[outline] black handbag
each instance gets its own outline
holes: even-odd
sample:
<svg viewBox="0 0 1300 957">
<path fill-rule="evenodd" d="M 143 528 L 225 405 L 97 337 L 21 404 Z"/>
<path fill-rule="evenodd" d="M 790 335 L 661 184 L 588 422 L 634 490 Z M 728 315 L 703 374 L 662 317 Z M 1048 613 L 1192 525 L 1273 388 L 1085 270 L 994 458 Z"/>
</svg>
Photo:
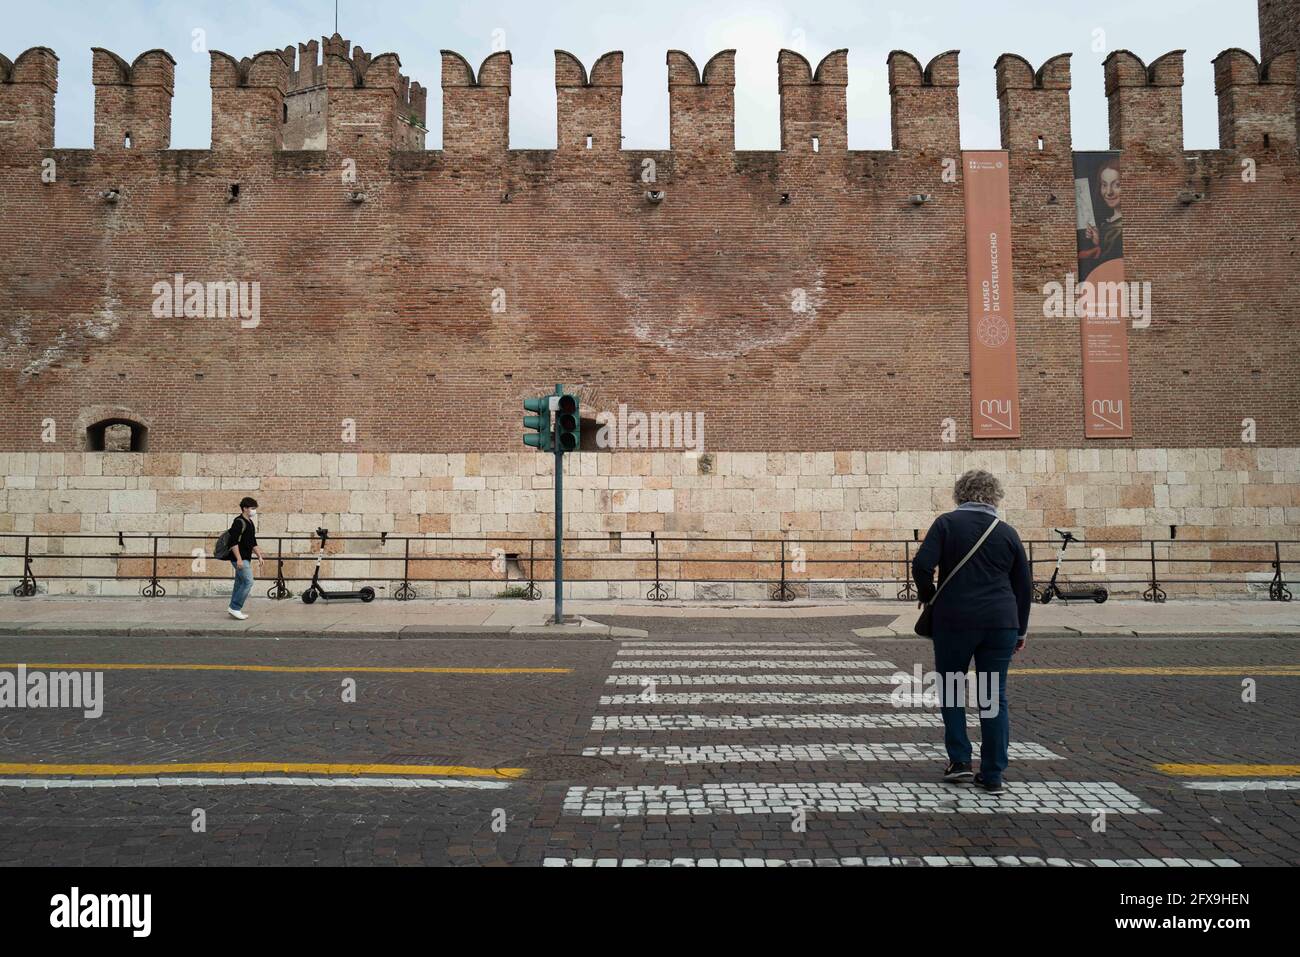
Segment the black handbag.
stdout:
<svg viewBox="0 0 1300 957">
<path fill-rule="evenodd" d="M 914 627 L 915 633 L 921 637 L 933 638 L 933 620 L 932 609 L 935 602 L 946 585 L 975 554 L 1000 522 L 1000 518 L 994 517 L 993 521 L 980 538 L 972 547 L 959 563 L 939 585 L 929 602 L 925 603 Z"/>
</svg>

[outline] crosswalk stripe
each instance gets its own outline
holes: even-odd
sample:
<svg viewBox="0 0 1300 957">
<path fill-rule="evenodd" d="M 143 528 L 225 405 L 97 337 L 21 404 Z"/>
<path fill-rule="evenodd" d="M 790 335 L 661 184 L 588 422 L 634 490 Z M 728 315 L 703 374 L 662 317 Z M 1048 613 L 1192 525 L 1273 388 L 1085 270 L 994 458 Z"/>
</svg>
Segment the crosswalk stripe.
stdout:
<svg viewBox="0 0 1300 957">
<path fill-rule="evenodd" d="M 821 649 L 759 648 L 734 649 L 730 648 L 697 649 L 696 652 L 716 657 L 726 656 L 745 657 L 769 657 L 774 654 L 786 657 L 811 657 L 834 658 L 854 657 L 861 658 L 872 657 L 856 649 L 832 650 Z M 683 652 L 679 649 L 671 648 L 654 649 L 636 648 L 617 651 L 616 656 L 642 657 L 679 655 Z"/>
<path fill-rule="evenodd" d="M 886 692 L 866 692 L 856 693 L 834 692 L 747 692 L 743 693 L 719 692 L 656 693 L 649 698 L 645 692 L 638 694 L 609 695 L 600 697 L 600 705 L 607 706 L 653 704 L 669 705 L 720 704 L 885 704 L 900 707 L 939 707 L 938 695 Z"/>
<path fill-rule="evenodd" d="M 543 860 L 542 867 L 734 867 L 962 867 L 1060 867 L 1107 868 L 1111 867 L 1148 868 L 1232 868 L 1243 866 L 1232 859 L 1175 858 L 1105 859 L 1073 859 L 1007 855 L 995 856 L 970 855 L 964 856 L 888 857 L 884 856 L 786 859 L 762 857 L 729 858 L 689 857 L 680 856 L 669 858 L 569 858 L 550 857 Z"/>
<path fill-rule="evenodd" d="M 721 641 L 676 641 L 644 640 L 624 640 L 619 643 L 624 648 L 650 648 L 657 647 L 680 648 L 769 648 L 792 647 L 814 647 L 831 648 L 838 647 L 861 650 L 854 642 L 810 640 L 798 641 L 767 641 L 745 640 Z M 871 654 L 863 649 L 863 654 Z"/>
<path fill-rule="evenodd" d="M 644 747 L 640 746 L 605 746 L 584 748 L 584 757 L 636 757 L 642 761 L 671 765 L 834 761 L 905 762 L 940 761 L 947 759 L 943 744 L 926 742 L 904 743 L 843 743 L 821 744 L 743 745 L 716 744 L 691 747 L 673 746 Z M 1061 760 L 1060 756 L 1040 744 L 1015 742 L 1009 744 L 1009 757 L 1013 760 Z"/>
<path fill-rule="evenodd" d="M 821 674 L 817 675 L 780 673 L 743 675 L 733 674 L 663 674 L 611 675 L 606 680 L 606 684 L 620 686 L 645 686 L 650 683 L 669 686 L 726 686 L 733 685 L 758 686 L 815 685 L 896 685 L 900 683 L 894 676 L 881 674 L 857 675 Z"/>
<path fill-rule="evenodd" d="M 970 787 L 918 782 L 869 784 L 858 782 L 796 783 L 723 783 L 698 786 L 656 785 L 604 787 L 573 786 L 568 789 L 562 806 L 565 814 L 592 817 L 624 817 L 792 814 L 800 810 L 822 813 L 869 812 L 879 813 L 1092 815 L 1099 811 L 1116 814 L 1160 814 L 1141 799 L 1113 782 L 1049 782 L 1010 782 L 1001 793 L 992 794 Z"/>
<path fill-rule="evenodd" d="M 938 714 L 897 712 L 867 714 L 824 713 L 816 714 L 724 715 L 685 714 L 615 715 L 594 715 L 590 731 L 665 731 L 811 729 L 933 728 L 943 726 Z M 979 720 L 969 713 L 966 722 L 975 727 Z"/>
<path fill-rule="evenodd" d="M 844 669 L 857 668 L 871 670 L 898 670 L 897 666 L 891 662 L 876 660 L 815 660 L 779 659 L 745 660 L 740 661 L 724 659 L 689 659 L 667 660 L 639 659 L 635 660 L 615 660 L 611 666 L 616 669 L 695 668 L 741 669 L 758 668 L 784 669 L 789 668 L 820 669 Z"/>
</svg>

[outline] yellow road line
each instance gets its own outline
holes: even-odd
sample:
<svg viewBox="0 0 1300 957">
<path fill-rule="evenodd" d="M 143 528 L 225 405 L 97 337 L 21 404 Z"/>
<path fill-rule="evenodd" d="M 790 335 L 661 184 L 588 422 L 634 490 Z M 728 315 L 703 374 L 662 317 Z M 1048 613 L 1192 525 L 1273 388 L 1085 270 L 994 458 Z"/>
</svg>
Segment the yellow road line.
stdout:
<svg viewBox="0 0 1300 957">
<path fill-rule="evenodd" d="M 29 669 L 197 671 L 233 671 L 287 673 L 347 673 L 478 674 L 569 674 L 573 669 L 539 667 L 535 668 L 411 667 L 278 666 L 272 665 L 168 663 L 46 663 L 21 663 Z M 20 664 L 0 664 L 0 669 L 16 669 Z"/>
<path fill-rule="evenodd" d="M 0 763 L 0 775 L 82 776 L 151 775 L 185 773 L 239 774 L 250 773 L 277 773 L 349 776 L 367 775 L 437 777 L 518 778 L 526 774 L 525 768 L 478 768 L 474 767 L 402 764 L 248 762 L 210 762 L 205 763 L 133 764 L 64 764 Z"/>
<path fill-rule="evenodd" d="M 1172 763 L 1155 765 L 1156 769 L 1167 774 L 1181 776 L 1246 777 L 1291 777 L 1300 776 L 1300 765 L 1240 764 L 1183 764 Z"/>
<path fill-rule="evenodd" d="M 1123 675 L 1138 676 L 1145 675 L 1168 676 L 1291 676 L 1300 677 L 1300 665 L 1271 665 L 1207 666 L 1131 666 L 1054 668 L 1029 668 L 1011 669 L 1009 673 L 1015 675 Z"/>
</svg>

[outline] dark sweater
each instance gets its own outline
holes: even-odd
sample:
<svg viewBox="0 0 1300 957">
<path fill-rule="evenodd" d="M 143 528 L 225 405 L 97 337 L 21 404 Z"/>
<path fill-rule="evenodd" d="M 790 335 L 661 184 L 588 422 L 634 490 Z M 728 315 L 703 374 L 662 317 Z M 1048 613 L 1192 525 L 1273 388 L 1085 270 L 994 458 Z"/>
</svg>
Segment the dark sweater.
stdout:
<svg viewBox="0 0 1300 957">
<path fill-rule="evenodd" d="M 237 545 L 239 552 L 239 557 L 244 560 L 250 560 L 253 556 L 252 550 L 257 544 L 254 523 L 240 515 L 233 520 L 229 533 L 229 540 L 233 548 L 228 559 L 233 563 L 237 560 L 233 549 Z"/>
<path fill-rule="evenodd" d="M 988 628 L 1016 628 L 1022 637 L 1027 631 L 1032 593 L 1032 574 L 1024 548 L 1015 529 L 1003 521 L 992 533 L 979 550 L 944 589 L 933 608 L 933 633 Z M 932 525 L 913 561 L 912 571 L 921 601 L 929 601 L 936 591 L 934 571 L 939 570 L 939 581 L 943 581 L 987 529 L 994 518 L 988 512 L 975 509 L 959 509 L 940 516 Z"/>
</svg>

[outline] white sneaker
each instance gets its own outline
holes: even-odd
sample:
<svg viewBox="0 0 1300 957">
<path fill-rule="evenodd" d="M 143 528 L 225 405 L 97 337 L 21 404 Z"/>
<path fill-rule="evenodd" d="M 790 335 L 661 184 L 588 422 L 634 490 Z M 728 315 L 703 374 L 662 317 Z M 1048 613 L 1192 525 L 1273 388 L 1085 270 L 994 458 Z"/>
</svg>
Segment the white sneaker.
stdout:
<svg viewBox="0 0 1300 957">
<path fill-rule="evenodd" d="M 232 618 L 240 620 L 245 620 L 249 617 L 246 613 L 232 608 L 228 608 L 228 612 Z"/>
</svg>

